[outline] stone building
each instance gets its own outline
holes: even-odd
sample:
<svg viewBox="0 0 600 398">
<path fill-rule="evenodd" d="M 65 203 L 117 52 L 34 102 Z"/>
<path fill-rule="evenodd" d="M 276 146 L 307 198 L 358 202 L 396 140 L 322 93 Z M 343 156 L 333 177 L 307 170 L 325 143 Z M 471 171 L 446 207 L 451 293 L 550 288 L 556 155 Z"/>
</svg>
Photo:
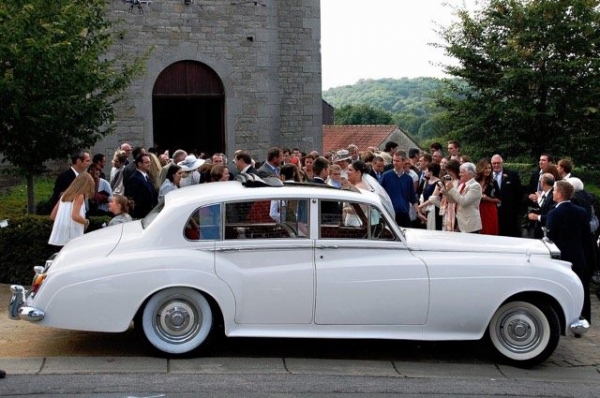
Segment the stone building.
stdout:
<svg viewBox="0 0 600 398">
<path fill-rule="evenodd" d="M 304 150 L 322 149 L 321 59 L 320 52 L 320 0 L 165 0 L 141 1 L 107 0 L 107 12 L 115 30 L 115 50 L 138 55 L 152 47 L 145 74 L 139 77 L 129 89 L 125 100 L 119 106 L 115 132 L 98 143 L 91 151 L 105 153 L 109 160 L 120 142 L 172 150 L 179 148 L 207 153 L 222 152 L 230 156 L 236 149 L 249 149 L 256 159 L 262 160 L 272 145 L 298 147 Z"/>
</svg>

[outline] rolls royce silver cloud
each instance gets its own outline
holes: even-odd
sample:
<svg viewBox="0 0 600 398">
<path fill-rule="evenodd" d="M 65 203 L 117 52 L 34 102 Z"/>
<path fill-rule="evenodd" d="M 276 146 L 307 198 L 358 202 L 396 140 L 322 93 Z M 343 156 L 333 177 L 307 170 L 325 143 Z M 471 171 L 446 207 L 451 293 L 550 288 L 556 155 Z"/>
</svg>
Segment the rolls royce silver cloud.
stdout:
<svg viewBox="0 0 600 398">
<path fill-rule="evenodd" d="M 189 354 L 209 344 L 211 335 L 223 330 L 228 337 L 347 338 L 421 340 L 487 340 L 501 361 L 528 368 L 546 360 L 556 348 L 561 335 L 586 333 L 589 323 L 579 317 L 583 301 L 583 287 L 567 262 L 561 261 L 557 247 L 549 241 L 399 228 L 377 194 L 367 191 L 353 191 L 299 184 L 289 185 L 274 181 L 266 183 L 248 174 L 238 181 L 203 184 L 172 191 L 146 218 L 92 232 L 72 241 L 42 266 L 34 267 L 35 274 L 31 288 L 13 285 L 9 317 L 57 328 L 101 332 L 124 332 L 133 324 L 152 347 L 167 355 Z"/>
</svg>

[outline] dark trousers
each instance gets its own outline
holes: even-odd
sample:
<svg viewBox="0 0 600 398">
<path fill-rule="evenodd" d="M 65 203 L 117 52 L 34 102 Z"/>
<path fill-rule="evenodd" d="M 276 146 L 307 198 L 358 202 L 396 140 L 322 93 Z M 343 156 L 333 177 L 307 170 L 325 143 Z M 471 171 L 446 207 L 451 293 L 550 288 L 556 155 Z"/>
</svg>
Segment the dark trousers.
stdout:
<svg viewBox="0 0 600 398">
<path fill-rule="evenodd" d="M 396 212 L 395 218 L 397 223 L 400 227 L 404 227 L 408 228 L 411 227 L 411 222 L 410 218 L 409 213 L 406 213 Z"/>
</svg>

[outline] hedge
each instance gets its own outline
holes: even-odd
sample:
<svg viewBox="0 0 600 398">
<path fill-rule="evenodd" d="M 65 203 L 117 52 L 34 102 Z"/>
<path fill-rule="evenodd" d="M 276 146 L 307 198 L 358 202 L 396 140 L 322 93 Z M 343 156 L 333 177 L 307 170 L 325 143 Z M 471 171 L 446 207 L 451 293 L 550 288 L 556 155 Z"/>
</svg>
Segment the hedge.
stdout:
<svg viewBox="0 0 600 398">
<path fill-rule="evenodd" d="M 2 256 L 0 263 L 0 283 L 29 285 L 33 277 L 33 266 L 44 265 L 46 261 L 57 249 L 47 244 L 52 228 L 52 220 L 46 216 L 28 215 L 9 219 L 9 226 L 0 229 L 0 252 Z M 111 217 L 91 217 L 89 231 L 102 228 L 102 224 L 108 221 Z"/>
</svg>

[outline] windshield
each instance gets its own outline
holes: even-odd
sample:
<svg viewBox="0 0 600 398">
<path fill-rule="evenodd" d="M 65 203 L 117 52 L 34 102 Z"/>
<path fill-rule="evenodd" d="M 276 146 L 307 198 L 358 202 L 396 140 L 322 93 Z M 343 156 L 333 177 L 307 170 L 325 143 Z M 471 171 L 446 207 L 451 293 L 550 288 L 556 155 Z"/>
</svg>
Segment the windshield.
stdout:
<svg viewBox="0 0 600 398">
<path fill-rule="evenodd" d="M 145 229 L 151 224 L 164 207 L 164 202 L 160 201 L 158 205 L 154 207 L 148 215 L 141 220 L 142 227 Z"/>
</svg>

